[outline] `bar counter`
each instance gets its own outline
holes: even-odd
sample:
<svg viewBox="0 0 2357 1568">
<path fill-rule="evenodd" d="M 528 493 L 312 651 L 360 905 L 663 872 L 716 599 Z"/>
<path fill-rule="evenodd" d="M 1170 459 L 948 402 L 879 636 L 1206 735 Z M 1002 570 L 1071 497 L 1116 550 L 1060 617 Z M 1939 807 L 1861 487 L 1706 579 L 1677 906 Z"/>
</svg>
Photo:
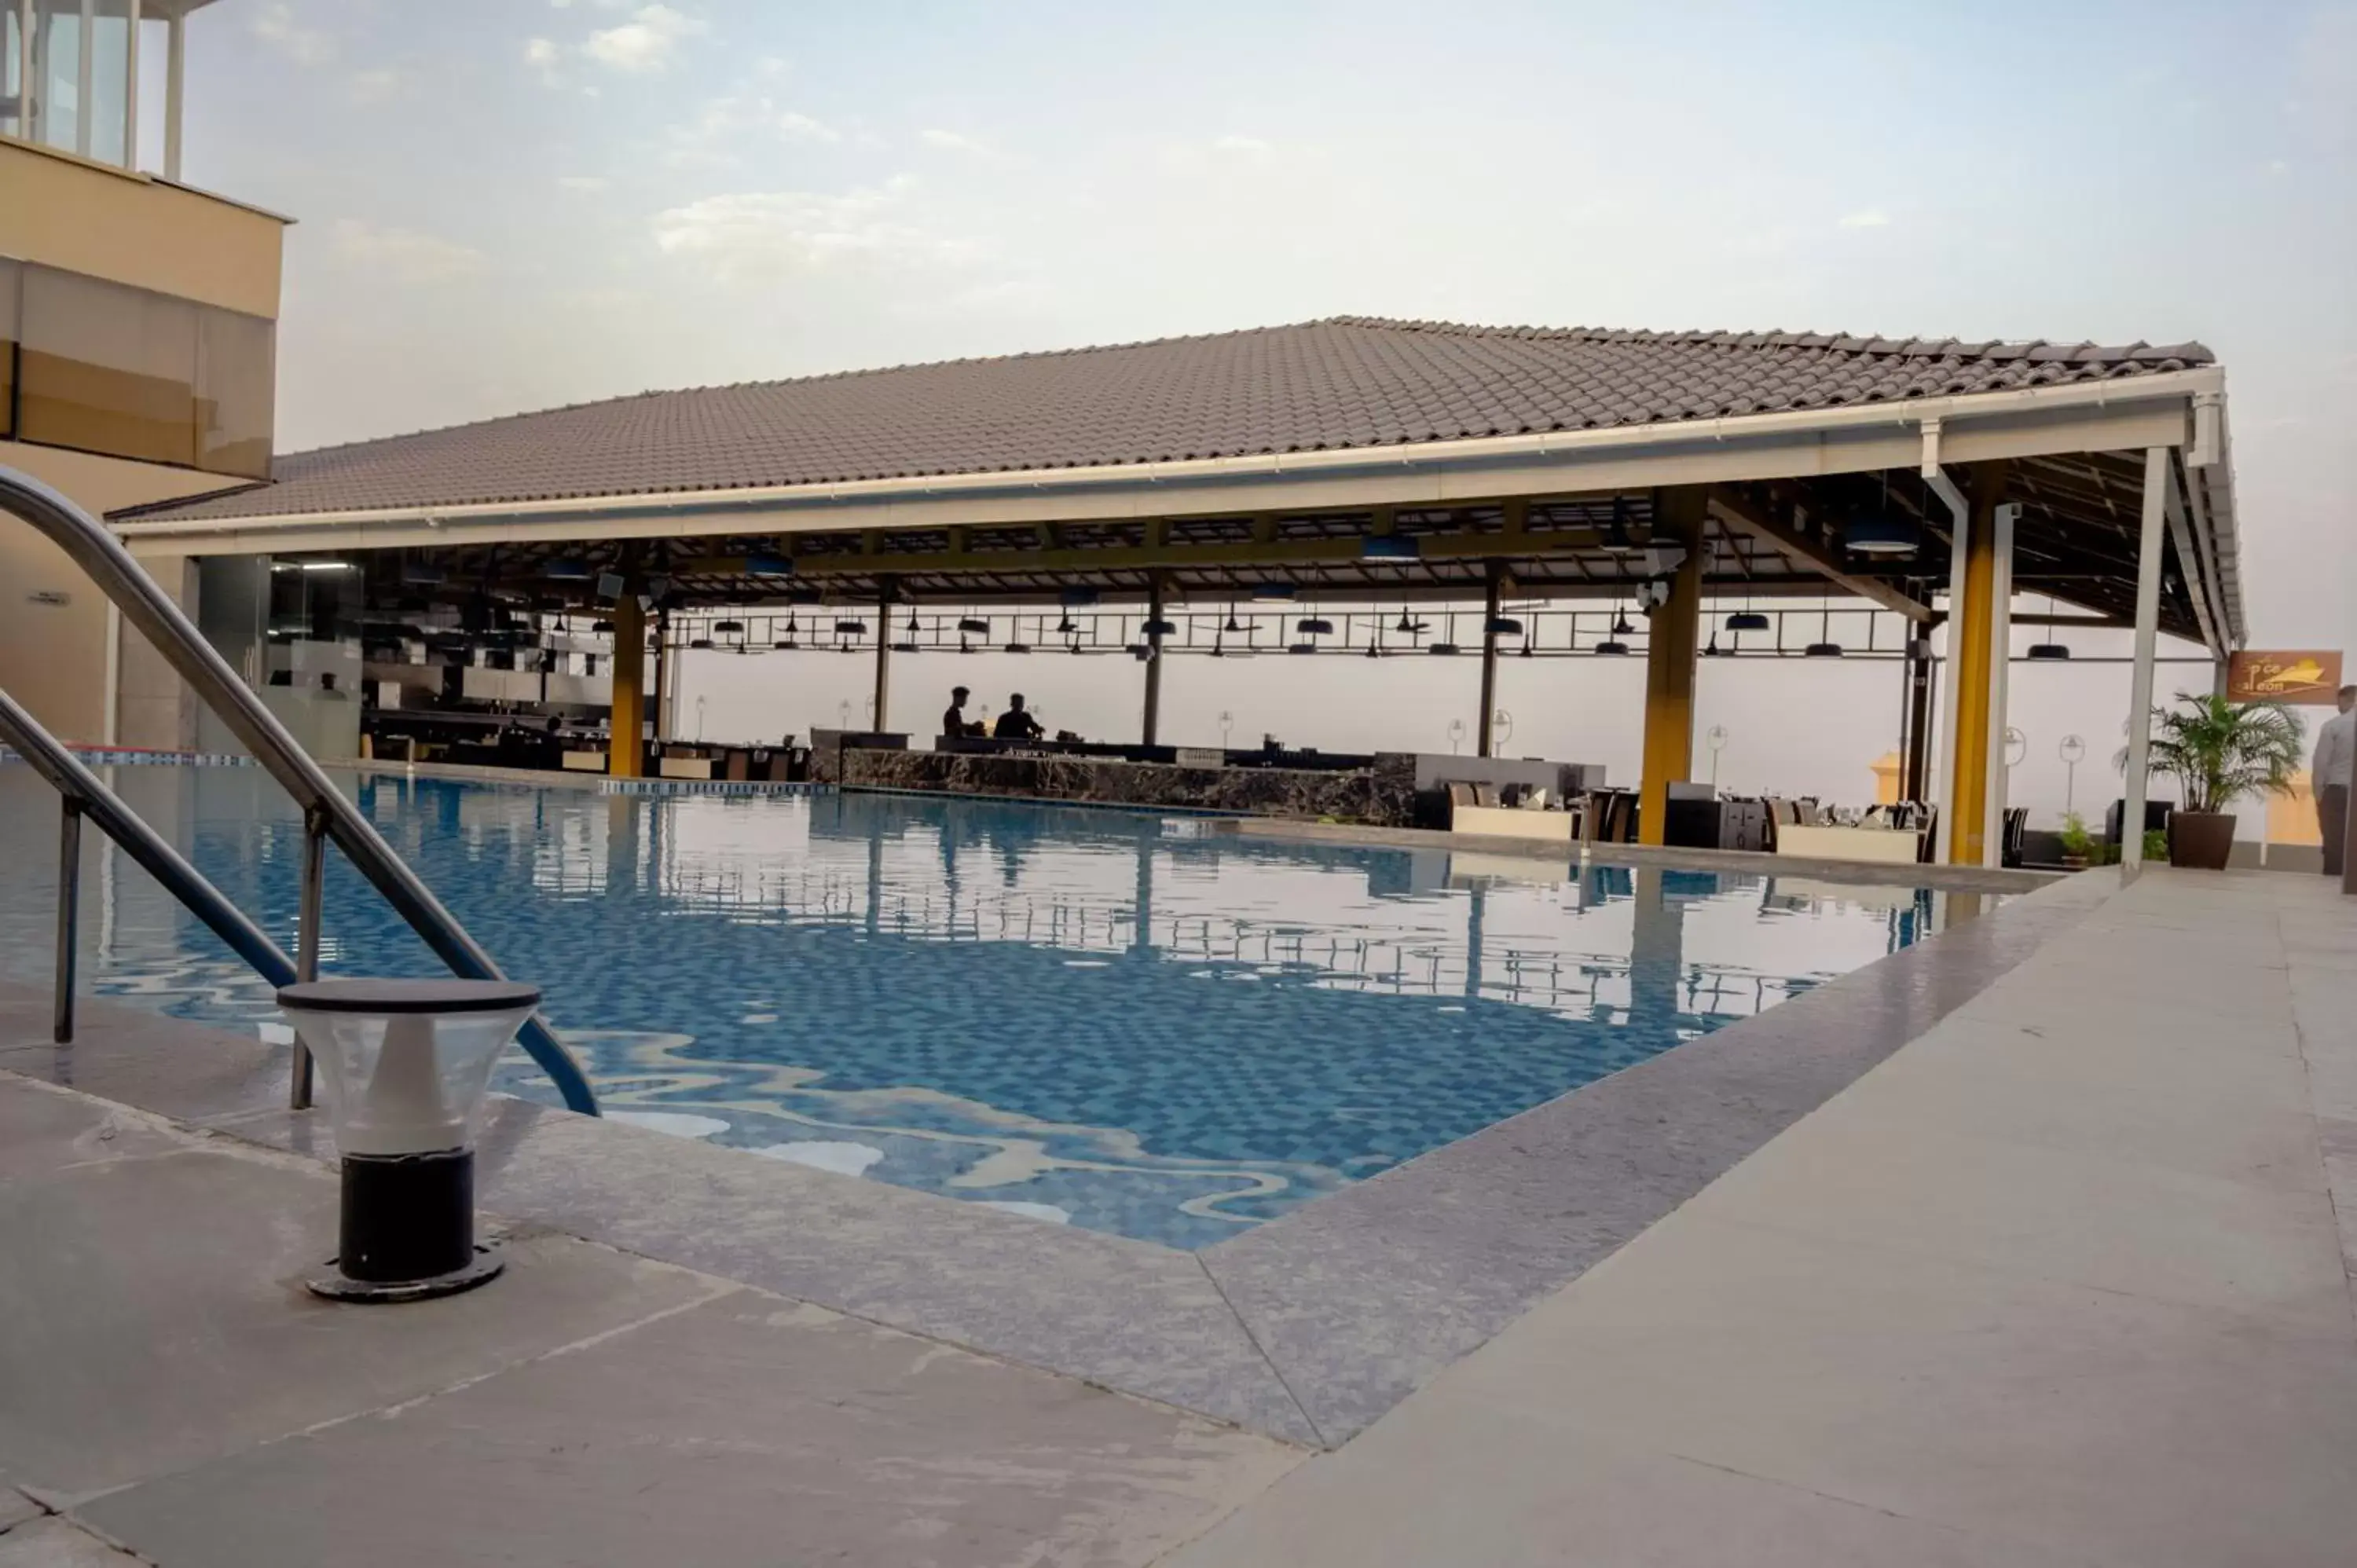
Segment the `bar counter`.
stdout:
<svg viewBox="0 0 2357 1568">
<path fill-rule="evenodd" d="M 1338 820 L 1383 826 L 1409 826 L 1415 816 L 1415 757 L 1403 753 L 1349 756 L 1274 750 L 1248 751 L 961 739 L 927 752 L 859 743 L 871 737 L 845 735 L 839 746 L 826 746 L 827 731 L 813 736 L 813 779 L 853 788 L 891 789 L 1075 802 Z"/>
</svg>

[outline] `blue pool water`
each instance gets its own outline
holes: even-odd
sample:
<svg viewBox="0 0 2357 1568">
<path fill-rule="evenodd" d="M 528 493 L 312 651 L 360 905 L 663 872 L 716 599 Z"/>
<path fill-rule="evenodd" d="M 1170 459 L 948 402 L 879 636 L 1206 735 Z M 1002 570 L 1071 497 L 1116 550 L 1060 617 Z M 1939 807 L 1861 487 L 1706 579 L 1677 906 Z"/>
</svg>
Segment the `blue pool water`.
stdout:
<svg viewBox="0 0 2357 1568">
<path fill-rule="evenodd" d="M 1917 939 L 1932 917 L 1929 895 L 1743 876 L 1599 867 L 1580 875 L 1532 861 L 1236 840 L 1150 815 L 834 792 L 803 796 L 619 795 L 386 778 L 349 782 L 363 810 L 509 972 L 544 987 L 549 1018 L 583 1058 L 611 1113 L 779 1157 L 1183 1247 L 1200 1247 L 1786 998 Z M 218 1026 L 279 1030 L 267 989 L 110 845 L 87 851 L 84 971 L 99 992 Z M 113 768 L 117 789 L 292 951 L 301 833 L 292 808 L 256 768 Z M 0 941 L 18 979 L 48 972 L 55 799 L 22 765 L 0 765 Z M 331 856 L 323 964 L 328 972 L 431 974 L 440 967 L 339 858 Z M 554 1092 L 516 1052 L 500 1087 L 552 1102 Z"/>
</svg>

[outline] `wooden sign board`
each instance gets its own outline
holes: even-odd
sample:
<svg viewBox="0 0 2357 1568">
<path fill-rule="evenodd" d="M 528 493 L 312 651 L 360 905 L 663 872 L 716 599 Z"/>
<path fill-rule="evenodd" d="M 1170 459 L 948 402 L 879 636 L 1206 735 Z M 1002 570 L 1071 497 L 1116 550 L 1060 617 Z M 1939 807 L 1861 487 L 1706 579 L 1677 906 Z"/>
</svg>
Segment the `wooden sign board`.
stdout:
<svg viewBox="0 0 2357 1568">
<path fill-rule="evenodd" d="M 2233 702 L 2271 701 L 2298 705 L 2334 706 L 2342 679 L 2342 654 L 2337 650 L 2244 650 L 2231 655 L 2227 696 Z"/>
</svg>

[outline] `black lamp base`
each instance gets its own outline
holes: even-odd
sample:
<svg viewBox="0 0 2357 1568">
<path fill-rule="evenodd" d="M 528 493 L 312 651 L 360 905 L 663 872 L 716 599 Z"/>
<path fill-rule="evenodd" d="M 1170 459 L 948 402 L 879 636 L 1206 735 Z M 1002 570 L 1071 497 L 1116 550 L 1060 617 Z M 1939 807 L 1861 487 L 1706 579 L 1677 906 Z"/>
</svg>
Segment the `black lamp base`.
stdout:
<svg viewBox="0 0 2357 1568">
<path fill-rule="evenodd" d="M 397 1302 L 427 1299 L 468 1290 L 497 1276 L 504 1265 L 494 1251 L 475 1242 L 472 1151 L 457 1149 L 403 1155 L 345 1155 L 341 1162 L 339 1251 L 331 1270 L 306 1280 L 308 1290 L 326 1298 L 358 1302 Z"/>
<path fill-rule="evenodd" d="M 474 1247 L 475 1258 L 458 1270 L 414 1280 L 382 1282 L 355 1280 L 335 1266 L 305 1279 L 305 1286 L 313 1294 L 328 1299 L 359 1303 L 395 1303 L 419 1301 L 464 1293 L 495 1278 L 504 1270 L 504 1261 L 494 1244 L 480 1244 Z"/>
</svg>

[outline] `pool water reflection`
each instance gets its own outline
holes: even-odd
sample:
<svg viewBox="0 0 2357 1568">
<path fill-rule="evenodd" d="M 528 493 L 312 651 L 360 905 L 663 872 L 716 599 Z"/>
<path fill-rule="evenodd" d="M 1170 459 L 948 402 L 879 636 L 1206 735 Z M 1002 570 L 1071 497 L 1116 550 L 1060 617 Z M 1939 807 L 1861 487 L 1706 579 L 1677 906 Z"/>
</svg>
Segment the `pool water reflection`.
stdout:
<svg viewBox="0 0 2357 1568">
<path fill-rule="evenodd" d="M 509 972 L 544 985 L 551 1021 L 582 1057 L 612 1114 L 778 1157 L 1182 1247 L 1200 1247 L 1780 1001 L 1920 938 L 1934 917 L 1930 894 L 1645 868 L 1564 869 L 1531 860 L 1245 841 L 1148 815 L 874 795 L 651 797 L 383 778 L 351 781 L 361 808 Z M 85 970 L 101 992 L 221 1026 L 279 1029 L 265 987 L 110 846 L 85 871 Z M 115 768 L 115 787 L 291 951 L 301 832 L 293 811 L 256 769 Z M 26 768 L 0 766 L 0 843 L 13 869 L 0 890 L 0 932 L 19 979 L 47 974 L 54 801 Z M 339 860 L 331 857 L 323 965 L 329 972 L 436 973 L 439 966 Z M 507 1091 L 554 1101 L 519 1052 L 500 1078 Z"/>
</svg>

